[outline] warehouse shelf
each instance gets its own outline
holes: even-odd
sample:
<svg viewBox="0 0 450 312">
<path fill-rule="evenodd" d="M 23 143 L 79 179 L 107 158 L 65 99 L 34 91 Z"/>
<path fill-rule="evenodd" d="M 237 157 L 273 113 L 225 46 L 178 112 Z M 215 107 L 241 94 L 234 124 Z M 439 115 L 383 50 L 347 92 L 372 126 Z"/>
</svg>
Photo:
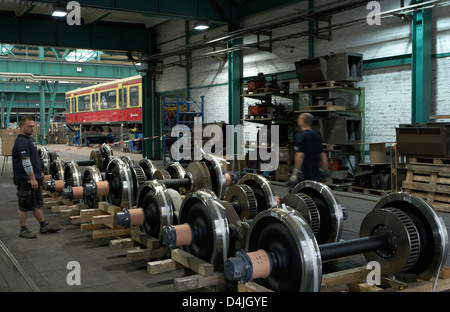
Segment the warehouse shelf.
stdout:
<svg viewBox="0 0 450 312">
<path fill-rule="evenodd" d="M 360 161 L 364 162 L 365 152 L 365 88 L 361 87 L 358 88 L 354 87 L 345 87 L 332 84 L 333 85 L 323 86 L 316 88 L 299 88 L 298 93 L 305 93 L 315 97 L 329 98 L 330 91 L 335 92 L 340 92 L 358 96 L 358 101 L 356 109 L 346 110 L 348 109 L 326 109 L 322 110 L 318 109 L 313 109 L 295 110 L 294 112 L 298 114 L 303 113 L 309 113 L 315 116 L 316 120 L 344 116 L 361 119 L 360 131 L 360 140 L 359 140 L 353 144 L 350 143 L 344 145 L 353 145 L 355 150 L 355 151 L 338 152 L 332 151 L 329 152 L 341 154 L 352 155 L 359 157 Z M 310 107 L 308 104 L 306 107 Z"/>
<path fill-rule="evenodd" d="M 176 99 L 170 100 L 165 97 L 163 99 L 163 137 L 162 141 L 163 145 L 163 159 L 166 164 L 166 156 L 170 157 L 170 161 L 174 161 L 170 153 L 170 148 L 179 138 L 175 137 L 171 137 L 171 132 L 174 127 L 181 125 L 187 126 L 192 132 L 195 121 L 200 118 L 202 124 L 204 121 L 204 96 L 201 96 L 199 102 L 195 101 L 190 98 L 186 98 L 185 100 L 180 100 L 180 96 L 176 96 Z"/>
</svg>

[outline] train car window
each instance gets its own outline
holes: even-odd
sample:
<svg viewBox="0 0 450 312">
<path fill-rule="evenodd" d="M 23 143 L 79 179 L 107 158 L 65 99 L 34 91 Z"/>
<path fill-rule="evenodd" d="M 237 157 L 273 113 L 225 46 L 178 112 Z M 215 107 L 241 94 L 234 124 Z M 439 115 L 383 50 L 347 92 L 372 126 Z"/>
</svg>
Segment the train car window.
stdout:
<svg viewBox="0 0 450 312">
<path fill-rule="evenodd" d="M 90 100 L 91 98 L 90 93 L 89 95 L 85 95 L 81 96 L 78 97 L 78 111 L 81 112 L 90 111 L 91 109 L 90 104 Z"/>
<path fill-rule="evenodd" d="M 71 103 L 71 102 L 70 98 L 66 98 L 66 112 L 69 113 L 70 113 Z"/>
<path fill-rule="evenodd" d="M 116 108 L 117 106 L 116 90 L 112 90 L 114 91 L 108 91 L 100 93 L 100 105 L 101 109 L 107 109 Z"/>
<path fill-rule="evenodd" d="M 130 107 L 135 107 L 139 106 L 139 87 L 137 86 L 132 86 L 134 87 L 130 87 Z"/>
<path fill-rule="evenodd" d="M 124 103 L 124 107 L 125 109 L 128 105 L 128 101 L 127 92 L 128 94 L 127 90 L 128 90 L 127 88 L 123 88 Z"/>
</svg>

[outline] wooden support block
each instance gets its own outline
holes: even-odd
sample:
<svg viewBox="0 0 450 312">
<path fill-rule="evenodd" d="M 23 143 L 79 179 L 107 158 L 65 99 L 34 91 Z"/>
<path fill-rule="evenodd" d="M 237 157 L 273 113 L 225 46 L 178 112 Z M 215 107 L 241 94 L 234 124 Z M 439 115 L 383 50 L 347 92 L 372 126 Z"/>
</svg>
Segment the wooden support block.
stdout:
<svg viewBox="0 0 450 312">
<path fill-rule="evenodd" d="M 59 212 L 64 209 L 67 209 L 67 207 L 72 207 L 67 205 L 63 204 L 65 205 L 56 205 L 51 207 L 51 212 Z"/>
<path fill-rule="evenodd" d="M 98 209 L 102 210 L 103 211 L 108 213 L 109 214 L 113 215 L 117 212 L 123 211 L 121 210 L 123 209 L 119 207 L 111 204 L 107 202 L 98 202 Z"/>
<path fill-rule="evenodd" d="M 169 272 L 182 269 L 184 266 L 177 262 L 171 259 L 167 259 L 165 260 L 156 261 L 148 262 L 147 265 L 147 272 L 152 275 Z"/>
<path fill-rule="evenodd" d="M 114 222 L 114 215 L 97 215 L 92 217 L 92 224 L 106 224 L 104 225 L 113 224 Z"/>
<path fill-rule="evenodd" d="M 161 247 L 161 242 L 157 239 L 137 229 L 132 231 L 131 232 L 131 238 L 137 242 L 150 249 L 156 249 Z"/>
<path fill-rule="evenodd" d="M 377 292 L 382 290 L 383 289 L 375 285 L 370 285 L 367 283 L 360 283 L 359 286 L 360 292 Z"/>
<path fill-rule="evenodd" d="M 209 276 L 213 275 L 214 271 L 213 265 L 207 262 L 202 260 L 197 257 L 186 252 L 180 249 L 173 249 L 171 253 L 171 258 L 186 267 L 204 276 Z"/>
<path fill-rule="evenodd" d="M 91 223 L 82 223 L 80 228 L 82 232 L 90 232 L 95 230 L 108 229 L 105 225 L 94 225 Z"/>
<path fill-rule="evenodd" d="M 53 198 L 44 198 L 44 209 L 45 208 L 50 208 L 54 206 L 58 206 L 61 205 L 61 202 L 56 198 L 57 199 Z M 45 200 L 45 199 L 49 199 L 47 200 Z"/>
<path fill-rule="evenodd" d="M 158 248 L 160 249 L 151 250 L 147 248 L 127 250 L 127 259 L 130 261 L 143 260 L 147 259 L 147 260 L 165 257 L 169 254 L 170 251 L 168 247 Z"/>
<path fill-rule="evenodd" d="M 135 241 L 130 238 L 122 238 L 124 239 L 119 239 L 111 240 L 109 243 L 110 248 L 117 249 L 122 249 L 135 247 Z"/>
<path fill-rule="evenodd" d="M 366 280 L 368 274 L 369 274 L 370 270 L 365 267 L 367 266 L 361 266 L 363 267 L 354 268 L 326 274 L 323 275 L 322 280 L 322 287 L 327 286 L 335 287 L 336 286 L 350 283 L 359 282 L 362 280 Z"/>
<path fill-rule="evenodd" d="M 81 211 L 80 209 L 80 214 L 81 215 L 77 216 L 70 217 L 72 225 L 73 224 L 77 224 L 89 222 L 92 222 L 92 217 L 97 215 L 101 215 L 103 213 L 101 210 L 97 209 L 82 209 Z"/>
<path fill-rule="evenodd" d="M 60 216 L 63 217 L 79 216 L 80 213 L 80 209 L 78 205 L 74 205 L 72 206 L 68 206 L 60 211 Z"/>
<path fill-rule="evenodd" d="M 445 279 L 450 278 L 450 267 L 445 267 L 441 269 L 439 276 L 440 279 Z"/>
<path fill-rule="evenodd" d="M 238 292 L 273 292 L 273 291 L 261 285 L 251 281 L 250 281 L 245 284 L 238 283 Z"/>
<path fill-rule="evenodd" d="M 208 276 L 204 276 L 199 274 L 188 276 L 186 276 L 174 279 L 174 288 L 178 291 L 183 291 L 195 289 L 212 286 L 224 285 L 225 283 L 224 274 L 220 272 L 214 272 L 213 274 Z"/>
<path fill-rule="evenodd" d="M 116 229 L 106 229 L 94 230 L 92 233 L 92 238 L 95 239 L 105 238 L 119 236 L 129 236 L 130 234 L 130 229 L 125 229 L 120 228 Z M 95 226 L 104 226 L 102 225 L 92 225 Z"/>
<path fill-rule="evenodd" d="M 72 205 L 74 204 L 73 200 L 68 199 L 61 196 L 59 196 L 58 199 L 60 202 L 66 205 Z"/>
</svg>

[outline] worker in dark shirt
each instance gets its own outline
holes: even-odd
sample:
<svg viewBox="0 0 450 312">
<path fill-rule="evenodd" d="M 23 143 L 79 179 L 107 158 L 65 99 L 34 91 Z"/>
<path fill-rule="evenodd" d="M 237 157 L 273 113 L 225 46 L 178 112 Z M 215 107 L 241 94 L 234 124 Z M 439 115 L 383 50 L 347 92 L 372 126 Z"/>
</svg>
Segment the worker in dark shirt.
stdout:
<svg viewBox="0 0 450 312">
<path fill-rule="evenodd" d="M 61 229 L 60 225 L 54 224 L 53 225 L 46 222 L 42 211 L 43 201 L 42 192 L 40 187 L 43 181 L 43 175 L 41 162 L 33 135 L 35 128 L 35 122 L 33 118 L 28 116 L 22 118 L 20 122 L 20 132 L 15 140 L 12 152 L 13 170 L 14 174 L 13 179 L 14 183 L 17 187 L 18 205 L 18 217 L 21 228 L 18 236 L 24 238 L 36 238 L 36 234 L 32 233 L 27 226 L 27 217 L 28 211 L 33 211 L 34 216 L 40 224 L 40 233 L 52 233 Z"/>
<path fill-rule="evenodd" d="M 292 188 L 297 184 L 304 180 L 320 181 L 323 177 L 323 176 L 328 174 L 328 158 L 322 147 L 322 139 L 320 135 L 312 129 L 312 124 L 314 117 L 308 113 L 301 113 L 298 118 L 298 125 L 302 131 L 295 135 L 294 145 L 295 155 L 294 166 L 293 171 L 287 184 Z M 322 167 L 319 166 L 321 160 Z"/>
</svg>

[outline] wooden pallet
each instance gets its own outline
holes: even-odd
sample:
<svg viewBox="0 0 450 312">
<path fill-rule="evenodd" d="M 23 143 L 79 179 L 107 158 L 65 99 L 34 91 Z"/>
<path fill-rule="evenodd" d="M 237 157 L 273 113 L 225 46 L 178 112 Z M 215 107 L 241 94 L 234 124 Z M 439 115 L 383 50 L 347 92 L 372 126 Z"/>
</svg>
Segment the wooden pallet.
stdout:
<svg viewBox="0 0 450 312">
<path fill-rule="evenodd" d="M 355 193 L 359 193 L 367 195 L 374 195 L 383 197 L 384 196 L 390 193 L 390 190 L 386 190 L 376 189 L 367 188 L 359 187 L 351 185 L 350 187 L 349 185 L 347 191 L 350 192 Z"/>
<path fill-rule="evenodd" d="M 207 288 L 216 291 L 223 291 L 225 286 L 225 278 L 223 272 L 214 271 L 214 267 L 212 264 L 202 260 L 197 257 L 186 252 L 180 249 L 173 249 L 171 252 L 171 259 L 151 262 L 147 263 L 147 272 L 152 275 L 157 274 L 171 272 L 171 271 L 183 269 L 185 273 L 185 276 L 174 279 L 174 288 L 178 291 L 188 291 L 201 288 Z"/>
<path fill-rule="evenodd" d="M 441 271 L 437 283 L 435 278 L 430 279 L 429 281 L 417 280 L 408 283 L 386 277 L 381 277 L 381 285 L 371 285 L 367 283 L 367 277 L 371 270 L 364 266 L 353 268 L 335 272 L 324 274 L 322 278 L 321 292 L 432 292 L 436 282 L 436 291 L 438 292 L 450 290 L 450 268 L 444 267 Z M 239 283 L 238 288 L 238 292 L 268 292 L 272 291 L 263 286 L 253 282 L 249 282 L 244 285 Z"/>
<path fill-rule="evenodd" d="M 406 165 L 407 172 L 405 181 L 401 184 L 406 193 L 407 192 L 425 199 L 428 203 L 432 204 L 436 210 L 444 212 L 450 212 L 450 166 L 445 164 L 443 165 L 410 163 Z"/>
<path fill-rule="evenodd" d="M 413 157 L 408 157 L 408 162 L 412 164 L 416 164 L 441 165 L 450 165 L 450 159 L 448 158 L 425 157 L 419 156 L 415 156 Z"/>
<path fill-rule="evenodd" d="M 137 228 L 135 228 L 130 231 L 130 238 L 115 239 L 110 241 L 110 248 L 117 249 L 126 249 L 127 260 L 131 261 L 144 260 L 148 260 L 165 258 L 169 258 L 170 254 L 170 251 L 168 247 L 162 245 L 159 240 L 141 231 Z"/>
<path fill-rule="evenodd" d="M 267 87 L 263 88 L 259 88 L 254 90 L 244 90 L 244 96 L 251 95 L 261 95 L 270 93 L 273 94 L 277 94 L 282 93 L 282 90 L 277 88 L 274 88 Z"/>
<path fill-rule="evenodd" d="M 312 106 L 307 106 L 306 109 L 308 111 L 333 111 L 342 110 L 346 110 L 346 106 L 342 105 L 314 105 Z"/>
<path fill-rule="evenodd" d="M 329 80 L 331 81 L 312 82 L 308 83 L 299 83 L 298 88 L 300 90 L 314 90 L 330 88 L 354 88 L 354 83 L 352 82 L 343 82 L 335 81 Z"/>
</svg>

